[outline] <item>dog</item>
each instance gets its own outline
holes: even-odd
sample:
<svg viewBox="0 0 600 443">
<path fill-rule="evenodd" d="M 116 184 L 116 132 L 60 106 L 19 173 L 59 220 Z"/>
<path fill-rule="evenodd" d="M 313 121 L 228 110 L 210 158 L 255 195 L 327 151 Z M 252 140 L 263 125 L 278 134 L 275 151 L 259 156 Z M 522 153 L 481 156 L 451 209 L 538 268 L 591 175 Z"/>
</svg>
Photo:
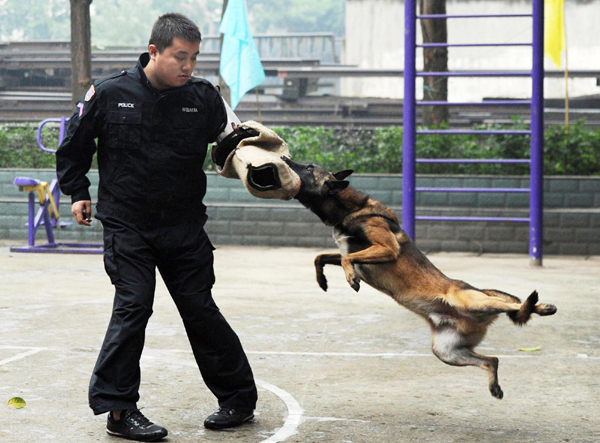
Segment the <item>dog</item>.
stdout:
<svg viewBox="0 0 600 443">
<path fill-rule="evenodd" d="M 365 194 L 351 187 L 346 179 L 354 171 L 348 170 L 332 173 L 317 165 L 297 163 L 286 157 L 282 158 L 301 179 L 300 189 L 295 198 L 315 214 L 327 225 L 333 227 L 333 234 L 340 253 L 319 255 L 315 258 L 316 278 L 320 287 L 326 292 L 328 286 L 324 271 L 324 265 L 341 265 L 348 283 L 355 291 L 359 290 L 361 281 L 390 296 L 399 304 L 421 316 L 428 322 L 432 332 L 432 351 L 442 362 L 455 366 L 476 366 L 486 370 L 489 377 L 489 389 L 492 396 L 501 400 L 504 394 L 498 382 L 498 358 L 482 355 L 473 350 L 483 339 L 489 326 L 504 312 L 518 326 L 526 324 L 533 313 L 543 316 L 554 315 L 558 310 L 553 304 L 538 304 L 538 295 L 536 290 L 522 303 L 519 298 L 495 289 L 478 289 L 465 282 L 449 278 L 436 268 L 405 232 L 392 210 Z"/>
</svg>

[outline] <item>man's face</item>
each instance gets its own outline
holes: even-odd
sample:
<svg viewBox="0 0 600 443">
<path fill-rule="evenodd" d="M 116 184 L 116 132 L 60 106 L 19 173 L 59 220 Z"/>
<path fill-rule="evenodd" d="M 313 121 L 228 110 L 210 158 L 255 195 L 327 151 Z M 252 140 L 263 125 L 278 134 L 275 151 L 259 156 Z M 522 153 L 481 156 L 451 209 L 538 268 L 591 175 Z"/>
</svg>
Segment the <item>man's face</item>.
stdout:
<svg viewBox="0 0 600 443">
<path fill-rule="evenodd" d="M 172 44 L 159 53 L 155 45 L 149 45 L 150 58 L 156 63 L 150 79 L 153 86 L 158 89 L 163 89 L 183 86 L 188 81 L 194 70 L 199 52 L 199 42 L 191 42 L 175 37 Z"/>
</svg>

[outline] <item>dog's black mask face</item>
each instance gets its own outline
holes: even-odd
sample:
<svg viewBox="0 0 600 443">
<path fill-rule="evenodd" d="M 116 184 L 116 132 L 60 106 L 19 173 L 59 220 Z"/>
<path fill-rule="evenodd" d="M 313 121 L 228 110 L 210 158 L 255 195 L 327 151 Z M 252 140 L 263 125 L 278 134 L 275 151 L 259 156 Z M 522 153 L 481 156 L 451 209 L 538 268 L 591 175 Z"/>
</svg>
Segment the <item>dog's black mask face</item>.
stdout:
<svg viewBox="0 0 600 443">
<path fill-rule="evenodd" d="M 295 198 L 301 202 L 306 204 L 312 202 L 316 203 L 347 188 L 350 183 L 345 179 L 354 172 L 351 170 L 344 170 L 336 173 L 332 173 L 320 166 L 312 164 L 302 164 L 294 161 L 284 156 L 282 159 L 301 179 L 301 189 Z"/>
</svg>

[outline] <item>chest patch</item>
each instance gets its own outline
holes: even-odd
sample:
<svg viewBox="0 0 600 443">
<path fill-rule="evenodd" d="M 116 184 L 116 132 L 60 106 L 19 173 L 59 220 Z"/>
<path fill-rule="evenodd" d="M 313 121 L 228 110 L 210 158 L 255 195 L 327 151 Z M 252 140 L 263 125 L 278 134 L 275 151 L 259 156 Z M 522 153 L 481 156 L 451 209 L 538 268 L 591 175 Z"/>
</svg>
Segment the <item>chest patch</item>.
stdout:
<svg viewBox="0 0 600 443">
<path fill-rule="evenodd" d="M 333 234 L 334 239 L 336 244 L 338 247 L 342 256 L 348 255 L 349 251 L 349 246 L 348 241 L 351 237 L 348 236 L 344 234 L 336 229 Z"/>
</svg>

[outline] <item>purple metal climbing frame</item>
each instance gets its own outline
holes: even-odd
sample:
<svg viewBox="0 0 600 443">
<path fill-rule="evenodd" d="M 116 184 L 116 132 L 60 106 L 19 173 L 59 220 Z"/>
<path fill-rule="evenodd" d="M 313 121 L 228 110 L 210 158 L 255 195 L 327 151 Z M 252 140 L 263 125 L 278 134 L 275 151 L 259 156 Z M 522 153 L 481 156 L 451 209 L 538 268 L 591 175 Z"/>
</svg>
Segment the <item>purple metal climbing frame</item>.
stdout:
<svg viewBox="0 0 600 443">
<path fill-rule="evenodd" d="M 533 0 L 532 14 L 468 15 L 417 15 L 416 8 L 417 0 L 405 0 L 405 51 L 403 115 L 404 121 L 403 150 L 403 228 L 411 238 L 415 240 L 415 220 L 455 221 L 518 222 L 529 222 L 529 253 L 531 264 L 542 266 L 543 214 L 543 81 L 544 77 L 543 60 L 544 4 L 543 0 Z M 482 103 L 435 101 L 416 101 L 416 78 L 429 76 L 450 77 L 517 77 L 530 76 L 532 80 L 532 96 L 530 100 L 486 101 L 485 105 L 513 105 L 518 106 L 529 105 L 531 109 L 531 123 L 530 130 L 482 130 L 458 129 L 438 130 L 416 130 L 416 106 L 423 105 L 477 105 Z M 416 41 L 417 19 L 434 19 L 436 18 L 450 19 L 459 18 L 529 18 L 533 20 L 533 34 L 532 43 L 516 43 L 464 44 L 432 43 L 417 45 Z M 454 46 L 468 47 L 487 46 L 532 46 L 532 71 L 527 73 L 510 71 L 471 72 L 467 71 L 441 72 L 416 72 L 416 47 L 452 47 Z M 510 134 L 531 135 L 531 159 L 416 159 L 416 134 Z M 415 216 L 415 192 L 487 192 L 530 193 L 530 206 L 529 217 L 525 218 Z M 525 163 L 530 165 L 530 188 L 416 188 L 416 163 Z"/>
<path fill-rule="evenodd" d="M 10 247 L 11 252 L 58 253 L 97 254 L 103 252 L 103 245 L 96 243 L 60 243 L 55 241 L 53 229 L 58 227 L 63 228 L 73 223 L 59 221 L 60 196 L 60 188 L 56 176 L 52 181 L 50 185 L 34 178 L 24 177 L 16 177 L 14 182 L 21 190 L 28 191 L 28 245 L 23 247 Z M 42 131 L 45 125 L 51 123 L 60 123 L 58 146 L 62 142 L 65 133 L 67 118 L 63 117 L 43 120 L 39 125 L 37 135 L 37 144 L 40 149 L 51 154 L 55 154 L 56 150 L 45 147 L 41 141 Z M 35 245 L 35 237 L 38 229 L 43 223 L 48 241 L 44 244 Z M 37 192 L 39 197 L 39 207 L 36 213 L 35 193 Z"/>
</svg>

